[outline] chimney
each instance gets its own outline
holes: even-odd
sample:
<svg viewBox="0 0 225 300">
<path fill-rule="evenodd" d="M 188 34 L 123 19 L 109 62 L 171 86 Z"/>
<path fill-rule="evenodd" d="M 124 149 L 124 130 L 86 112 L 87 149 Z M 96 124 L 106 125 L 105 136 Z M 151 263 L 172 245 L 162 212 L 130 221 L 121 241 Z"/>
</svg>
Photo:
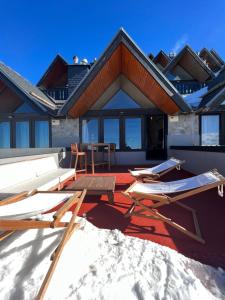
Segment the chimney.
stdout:
<svg viewBox="0 0 225 300">
<path fill-rule="evenodd" d="M 78 56 L 74 55 L 76 56 L 73 56 L 73 62 L 74 64 L 78 64 L 79 60 Z"/>
<path fill-rule="evenodd" d="M 169 56 L 172 60 L 176 55 L 176 53 L 172 51 L 169 53 Z"/>
<path fill-rule="evenodd" d="M 83 65 L 87 65 L 88 64 L 88 60 L 85 58 L 81 60 L 80 64 Z"/>
</svg>

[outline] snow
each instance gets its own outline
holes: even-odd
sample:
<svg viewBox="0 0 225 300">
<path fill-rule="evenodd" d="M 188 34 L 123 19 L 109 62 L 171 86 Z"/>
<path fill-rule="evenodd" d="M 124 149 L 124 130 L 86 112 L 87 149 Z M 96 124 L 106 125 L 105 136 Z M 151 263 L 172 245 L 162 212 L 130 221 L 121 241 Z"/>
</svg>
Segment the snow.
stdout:
<svg viewBox="0 0 225 300">
<path fill-rule="evenodd" d="M 99 229 L 84 219 L 80 217 L 81 228 L 75 232 L 67 244 L 60 259 L 44 299 L 84 299 L 119 300 L 125 299 L 129 300 L 138 299 L 142 300 L 159 299 L 205 299 L 225 299 L 225 271 L 220 268 L 216 269 L 188 258 L 168 248 L 149 241 L 123 235 L 119 230 L 113 230 Z M 56 247 L 62 235 L 63 229 L 41 229 L 24 231 L 13 235 L 0 244 L 0 299 L 34 299 L 39 289 L 50 264 L 50 256 Z M 49 219 L 53 214 L 47 214 L 44 219 Z M 69 217 L 68 213 L 65 218 Z"/>
<path fill-rule="evenodd" d="M 197 107 L 198 107 L 202 99 L 202 97 L 206 92 L 207 94 L 208 88 L 207 86 L 193 93 L 185 95 L 183 95 L 184 101 L 191 106 L 196 108 Z"/>
</svg>

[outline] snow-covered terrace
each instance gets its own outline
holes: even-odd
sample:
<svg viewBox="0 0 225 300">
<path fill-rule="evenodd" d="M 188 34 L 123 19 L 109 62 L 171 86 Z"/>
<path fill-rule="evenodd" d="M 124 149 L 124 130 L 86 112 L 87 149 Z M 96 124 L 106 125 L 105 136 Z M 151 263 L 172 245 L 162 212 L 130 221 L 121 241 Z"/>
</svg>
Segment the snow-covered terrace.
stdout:
<svg viewBox="0 0 225 300">
<path fill-rule="evenodd" d="M 218 197 L 216 189 L 209 191 L 182 201 L 197 210 L 200 225 L 206 244 L 202 245 L 159 221 L 134 217 L 130 220 L 125 218 L 124 214 L 129 205 L 129 201 L 121 194 L 133 180 L 125 167 L 118 167 L 109 174 L 100 169 L 100 176 L 116 175 L 115 205 L 109 205 L 106 196 L 86 196 L 80 212 L 81 229 L 76 232 L 66 246 L 47 291 L 45 299 L 143 299 L 225 299 L 225 202 L 223 198 Z M 46 230 L 31 230 L 13 235 L 0 244 L 0 299 L 34 299 L 50 264 L 50 255 L 54 250 L 61 236 L 61 230 L 44 229 Z M 179 207 L 171 205 L 163 209 L 164 213 L 191 229 L 193 228 L 191 216 Z M 165 181 L 192 176 L 188 172 L 176 170 L 165 177 Z M 46 214 L 45 218 L 49 218 L 50 214 Z"/>
</svg>

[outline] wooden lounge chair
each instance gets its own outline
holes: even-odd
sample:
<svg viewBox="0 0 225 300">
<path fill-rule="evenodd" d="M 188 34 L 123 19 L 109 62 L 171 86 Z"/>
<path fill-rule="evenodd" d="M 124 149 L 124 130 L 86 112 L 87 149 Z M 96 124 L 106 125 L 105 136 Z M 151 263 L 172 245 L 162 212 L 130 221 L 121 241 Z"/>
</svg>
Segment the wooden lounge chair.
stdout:
<svg viewBox="0 0 225 300">
<path fill-rule="evenodd" d="M 216 187 L 218 187 L 218 194 L 223 198 L 223 186 L 225 183 L 225 178 L 215 170 L 196 176 L 181 180 L 169 182 L 161 182 L 153 181 L 148 183 L 136 182 L 131 185 L 123 194 L 133 202 L 127 212 L 125 216 L 129 217 L 133 215 L 141 217 L 159 220 L 168 224 L 194 239 L 202 243 L 206 243 L 202 237 L 195 209 L 188 206 L 178 202 L 178 201 Z M 186 209 L 192 213 L 196 233 L 193 233 L 160 213 L 157 209 L 166 205 L 172 204 L 172 202 Z M 144 199 L 151 200 L 149 206 L 143 203 Z"/>
<path fill-rule="evenodd" d="M 130 174 L 138 180 L 144 181 L 143 180 L 144 178 L 148 178 L 157 179 L 176 168 L 176 169 L 180 170 L 180 166 L 186 161 L 182 161 L 175 158 L 170 158 L 170 159 L 158 165 L 151 168 L 136 168 L 133 170 L 129 170 Z"/>
<path fill-rule="evenodd" d="M 79 224 L 74 222 L 75 220 L 86 193 L 86 189 L 82 192 L 77 192 L 73 193 L 64 191 L 56 192 L 40 192 L 34 191 L 30 193 L 24 192 L 10 198 L 8 198 L 0 202 L 0 231 L 4 231 L 0 236 L 0 241 L 17 231 L 30 229 L 51 228 L 65 228 L 65 230 L 61 241 L 51 257 L 52 262 L 40 289 L 38 294 L 37 299 L 43 299 L 44 296 L 61 254 L 66 243 L 70 238 L 74 231 L 79 228 Z M 53 216 L 53 221 L 46 221 L 35 218 L 59 205 L 62 204 Z M 62 222 L 61 220 L 65 213 L 71 209 L 73 207 L 71 218 L 69 222 Z"/>
</svg>

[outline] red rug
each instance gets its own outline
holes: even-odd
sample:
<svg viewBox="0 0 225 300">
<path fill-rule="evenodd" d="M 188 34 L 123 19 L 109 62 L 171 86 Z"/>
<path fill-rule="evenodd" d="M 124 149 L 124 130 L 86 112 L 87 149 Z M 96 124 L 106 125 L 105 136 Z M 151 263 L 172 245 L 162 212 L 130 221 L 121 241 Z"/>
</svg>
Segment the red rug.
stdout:
<svg viewBox="0 0 225 300">
<path fill-rule="evenodd" d="M 206 242 L 205 246 L 193 240 L 170 226 L 160 221 L 141 218 L 136 216 L 129 219 L 125 218 L 124 215 L 128 208 L 130 203 L 121 193 L 130 185 L 133 179 L 127 171 L 127 167 L 118 167 L 114 173 L 99 173 L 94 175 L 116 176 L 116 187 L 114 205 L 109 204 L 106 196 L 91 196 L 87 195 L 79 213 L 80 216 L 86 216 L 87 220 L 99 228 L 112 229 L 117 229 L 128 235 L 152 241 L 164 246 L 169 247 L 187 256 L 206 264 L 212 265 L 216 267 L 220 266 L 225 268 L 225 199 L 218 196 L 216 189 L 202 193 L 196 196 L 193 196 L 186 200 L 181 201 L 195 209 L 196 209 L 199 222 L 203 237 Z M 177 205 L 170 205 L 159 210 L 164 214 L 188 229 L 194 230 L 193 222 L 191 214 Z M 173 171 L 162 179 L 167 181 L 190 177 L 191 174 L 182 170 L 183 171 Z"/>
</svg>

